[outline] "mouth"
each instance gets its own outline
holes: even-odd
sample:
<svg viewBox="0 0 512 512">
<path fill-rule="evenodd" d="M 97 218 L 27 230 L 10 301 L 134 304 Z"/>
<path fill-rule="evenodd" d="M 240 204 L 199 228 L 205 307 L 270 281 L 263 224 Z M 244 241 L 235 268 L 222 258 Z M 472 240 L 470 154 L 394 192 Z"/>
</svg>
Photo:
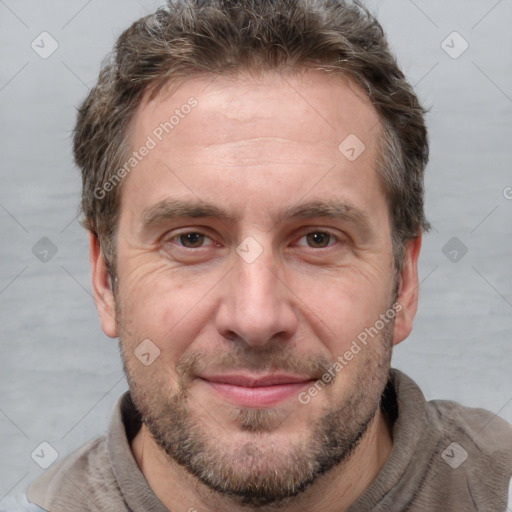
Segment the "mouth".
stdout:
<svg viewBox="0 0 512 512">
<path fill-rule="evenodd" d="M 290 398 L 298 395 L 302 389 L 316 380 L 309 377 L 283 374 L 260 375 L 240 374 L 231 374 L 229 375 L 203 375 L 198 378 L 211 390 L 223 399 L 237 406 L 257 408 L 265 408 L 274 406 Z"/>
</svg>

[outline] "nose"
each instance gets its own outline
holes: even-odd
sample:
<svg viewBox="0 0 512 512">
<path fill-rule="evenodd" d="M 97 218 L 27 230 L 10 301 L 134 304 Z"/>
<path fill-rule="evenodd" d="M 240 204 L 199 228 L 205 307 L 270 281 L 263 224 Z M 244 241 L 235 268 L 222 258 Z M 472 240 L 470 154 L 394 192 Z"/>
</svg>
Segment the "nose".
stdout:
<svg viewBox="0 0 512 512">
<path fill-rule="evenodd" d="M 247 345 L 256 346 L 263 346 L 268 343 L 291 339 L 297 329 L 298 323 L 297 312 L 293 299 L 293 292 L 286 282 L 282 266 L 276 265 L 270 250 L 266 251 L 255 261 L 249 263 L 237 255 L 234 269 L 228 274 L 222 294 L 223 294 L 216 318 L 218 332 L 227 339 L 234 341 L 244 341 Z"/>
</svg>

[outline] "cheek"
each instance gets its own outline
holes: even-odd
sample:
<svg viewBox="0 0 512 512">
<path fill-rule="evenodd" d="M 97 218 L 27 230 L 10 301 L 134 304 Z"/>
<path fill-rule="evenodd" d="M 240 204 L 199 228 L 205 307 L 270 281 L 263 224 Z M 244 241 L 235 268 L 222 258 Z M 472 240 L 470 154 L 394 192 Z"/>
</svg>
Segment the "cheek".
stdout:
<svg viewBox="0 0 512 512">
<path fill-rule="evenodd" d="M 290 282 L 290 288 L 298 298 L 299 308 L 309 330 L 313 330 L 316 337 L 321 340 L 334 357 L 343 353 L 360 333 L 373 326 L 380 317 L 391 305 L 391 284 L 390 277 L 384 271 L 364 272 L 351 268 L 347 268 L 334 273 L 324 273 L 314 276 L 296 275 Z"/>
<path fill-rule="evenodd" d="M 208 320 L 214 313 L 214 305 L 207 293 L 215 284 L 215 277 L 207 274 L 180 273 L 168 268 L 164 265 L 142 265 L 125 273 L 120 285 L 118 297 L 122 320 L 125 327 L 124 345 L 133 351 L 144 340 L 148 339 L 157 346 L 160 351 L 159 359 L 170 362 L 176 361 L 199 335 Z"/>
</svg>

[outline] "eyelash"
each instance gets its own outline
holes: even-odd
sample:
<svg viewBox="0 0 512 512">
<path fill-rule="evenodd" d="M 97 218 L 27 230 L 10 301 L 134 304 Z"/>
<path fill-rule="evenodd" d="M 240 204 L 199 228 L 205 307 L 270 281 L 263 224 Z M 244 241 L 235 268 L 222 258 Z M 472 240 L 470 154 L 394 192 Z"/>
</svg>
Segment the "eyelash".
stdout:
<svg viewBox="0 0 512 512">
<path fill-rule="evenodd" d="M 180 233 L 179 233 L 168 239 L 168 242 L 174 243 L 184 250 L 193 251 L 214 245 L 218 245 L 207 235 L 199 231 L 185 231 Z M 309 235 L 318 234 L 327 235 L 330 239 L 328 245 L 324 247 L 312 247 L 305 244 L 304 245 L 294 244 L 312 249 L 326 249 L 341 241 L 340 237 L 327 230 L 310 230 L 302 234 L 298 240 L 298 242 Z M 194 234 L 198 235 L 210 240 L 211 243 L 206 245 L 202 245 L 198 247 L 187 247 L 180 243 L 179 242 L 180 238 Z"/>
<path fill-rule="evenodd" d="M 170 240 L 171 241 L 175 241 L 187 235 L 195 234 L 204 237 L 212 242 L 214 241 L 207 235 L 198 231 L 186 231 L 188 232 L 183 232 L 173 236 Z M 206 246 L 200 245 L 202 246 L 194 248 L 183 246 L 185 245 L 177 244 L 182 248 L 190 250 L 193 250 L 205 247 Z M 207 244 L 210 245 L 214 245 L 214 243 L 210 243 L 212 244 Z"/>
</svg>

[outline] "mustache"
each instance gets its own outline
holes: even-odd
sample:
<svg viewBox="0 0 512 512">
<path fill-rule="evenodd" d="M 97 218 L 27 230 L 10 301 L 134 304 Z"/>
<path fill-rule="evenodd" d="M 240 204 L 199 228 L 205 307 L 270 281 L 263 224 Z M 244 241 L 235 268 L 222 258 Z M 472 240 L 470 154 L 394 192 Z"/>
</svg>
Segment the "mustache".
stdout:
<svg viewBox="0 0 512 512">
<path fill-rule="evenodd" d="M 307 376 L 312 379 L 320 379 L 331 367 L 336 358 L 330 359 L 323 355 L 298 354 L 287 349 L 277 348 L 254 349 L 250 348 L 238 348 L 233 351 L 227 351 L 220 349 L 210 351 L 200 350 L 187 351 L 180 359 L 176 367 L 176 371 L 181 382 L 185 386 L 196 377 L 205 373 L 219 373 L 237 370 L 250 370 L 262 373 L 275 373 L 279 371 Z"/>
</svg>

